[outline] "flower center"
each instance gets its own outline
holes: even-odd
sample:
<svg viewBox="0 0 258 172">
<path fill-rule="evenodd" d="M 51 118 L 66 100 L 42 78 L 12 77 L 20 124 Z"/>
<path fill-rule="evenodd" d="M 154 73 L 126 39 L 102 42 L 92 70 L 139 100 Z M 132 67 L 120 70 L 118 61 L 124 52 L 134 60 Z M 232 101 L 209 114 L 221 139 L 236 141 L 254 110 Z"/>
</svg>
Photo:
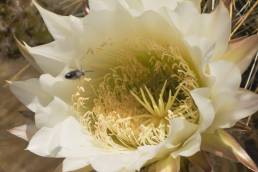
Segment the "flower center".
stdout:
<svg viewBox="0 0 258 172">
<path fill-rule="evenodd" d="M 169 121 L 173 118 L 182 117 L 193 123 L 197 123 L 199 118 L 197 109 L 190 95 L 190 91 L 198 87 L 198 80 L 196 75 L 180 52 L 176 47 L 164 46 L 151 41 L 148 42 L 144 41 L 144 50 L 139 50 L 136 45 L 133 52 L 126 50 L 122 53 L 124 58 L 121 62 L 109 69 L 109 72 L 102 76 L 97 85 L 90 85 L 91 81 L 86 78 L 81 80 L 76 93 L 72 96 L 73 102 L 73 106 L 79 117 L 82 124 L 90 134 L 95 137 L 97 141 L 107 148 L 126 149 L 135 149 L 140 146 L 147 145 L 155 145 L 160 143 L 167 137 L 169 130 Z M 95 90 L 94 96 L 89 96 L 89 90 Z"/>
</svg>

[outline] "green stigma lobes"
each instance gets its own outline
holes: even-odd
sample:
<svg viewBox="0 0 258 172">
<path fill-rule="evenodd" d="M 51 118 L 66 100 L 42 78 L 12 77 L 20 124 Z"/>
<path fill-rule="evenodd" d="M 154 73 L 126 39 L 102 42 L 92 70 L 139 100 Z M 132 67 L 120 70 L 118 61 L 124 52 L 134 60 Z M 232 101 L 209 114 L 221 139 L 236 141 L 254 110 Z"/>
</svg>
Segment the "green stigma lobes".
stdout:
<svg viewBox="0 0 258 172">
<path fill-rule="evenodd" d="M 198 123 L 199 116 L 197 108 L 190 95 L 190 91 L 198 87 L 198 78 L 181 53 L 176 47 L 164 46 L 152 42 L 144 46 L 144 51 L 135 51 L 132 53 L 123 52 L 124 58 L 121 62 L 114 66 L 103 76 L 98 84 L 93 87 L 95 91 L 94 96 L 88 96 L 87 89 L 89 81 L 82 81 L 79 85 L 77 91 L 72 98 L 74 109 L 78 115 L 82 124 L 89 133 L 102 145 L 108 148 L 125 149 L 135 149 L 140 146 L 147 145 L 155 145 L 160 143 L 167 137 L 169 130 L 169 121 L 174 118 L 181 117 L 193 123 Z"/>
</svg>

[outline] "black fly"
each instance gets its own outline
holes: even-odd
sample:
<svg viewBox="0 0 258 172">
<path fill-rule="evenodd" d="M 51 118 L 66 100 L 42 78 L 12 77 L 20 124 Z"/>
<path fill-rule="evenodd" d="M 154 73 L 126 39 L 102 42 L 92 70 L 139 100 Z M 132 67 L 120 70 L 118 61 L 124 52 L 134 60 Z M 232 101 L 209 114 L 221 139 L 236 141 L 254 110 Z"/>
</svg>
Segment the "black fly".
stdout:
<svg viewBox="0 0 258 172">
<path fill-rule="evenodd" d="M 83 76 L 84 76 L 86 72 L 93 72 L 91 71 L 82 71 L 78 69 L 74 69 L 76 70 L 73 70 L 65 74 L 65 79 L 73 80 L 78 79 Z"/>
</svg>

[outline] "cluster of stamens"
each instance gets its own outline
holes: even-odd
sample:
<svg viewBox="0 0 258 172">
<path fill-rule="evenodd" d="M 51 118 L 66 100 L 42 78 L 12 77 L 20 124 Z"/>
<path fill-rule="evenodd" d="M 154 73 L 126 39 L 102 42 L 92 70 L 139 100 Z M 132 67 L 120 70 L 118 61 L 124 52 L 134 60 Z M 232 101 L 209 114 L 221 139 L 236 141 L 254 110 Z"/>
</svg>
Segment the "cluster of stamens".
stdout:
<svg viewBox="0 0 258 172">
<path fill-rule="evenodd" d="M 165 140 L 169 131 L 169 123 L 172 118 L 182 117 L 190 122 L 197 123 L 199 118 L 197 109 L 190 95 L 190 91 L 198 87 L 198 82 L 197 77 L 187 62 L 182 56 L 179 50 L 175 47 L 163 46 L 150 42 L 145 47 L 145 52 L 135 50 L 133 55 L 125 50 L 123 54 L 125 57 L 120 65 L 115 66 L 111 68 L 109 73 L 105 74 L 102 79 L 95 88 L 95 92 L 94 96 L 88 96 L 87 89 L 92 81 L 83 79 L 78 86 L 77 92 L 73 96 L 73 107 L 86 130 L 100 143 L 107 148 L 126 149 L 135 149 L 140 146 L 147 145 L 155 145 Z"/>
</svg>

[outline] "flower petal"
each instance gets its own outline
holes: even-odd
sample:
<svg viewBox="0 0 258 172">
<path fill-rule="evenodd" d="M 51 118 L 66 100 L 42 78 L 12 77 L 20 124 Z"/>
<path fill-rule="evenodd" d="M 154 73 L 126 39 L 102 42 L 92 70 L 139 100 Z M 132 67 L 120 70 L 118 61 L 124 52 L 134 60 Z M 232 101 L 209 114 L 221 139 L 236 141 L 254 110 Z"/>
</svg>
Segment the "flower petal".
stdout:
<svg viewBox="0 0 258 172">
<path fill-rule="evenodd" d="M 209 128 L 208 131 L 211 132 L 219 128 L 227 128 L 232 126 L 233 125 L 233 121 L 236 122 L 232 117 L 234 110 L 238 104 L 236 97 L 235 92 L 231 93 L 233 92 L 224 91 L 224 92 L 217 93 L 213 98 L 213 103 L 216 113 L 214 120 L 212 124 Z"/>
<path fill-rule="evenodd" d="M 239 88 L 241 80 L 241 74 L 239 70 L 235 64 L 229 62 L 223 61 L 218 61 L 216 62 L 211 62 L 209 65 L 209 70 L 210 74 L 209 79 L 210 94 L 214 108 L 216 113 L 214 121 L 212 125 L 211 127 L 210 125 L 209 131 L 211 132 L 216 129 L 221 127 L 225 127 L 227 126 L 222 126 L 229 123 L 230 122 L 230 118 L 228 118 L 232 115 L 233 111 L 234 110 L 237 103 L 236 94 Z M 227 118 L 229 119 L 227 121 L 226 118 Z"/>
<path fill-rule="evenodd" d="M 42 69 L 55 76 L 63 68 L 65 62 L 68 66 L 79 67 L 77 63 L 79 59 L 85 58 L 87 55 L 84 68 L 96 71 L 91 75 L 98 75 L 95 73 L 100 73 L 104 71 L 99 69 L 100 67 L 96 69 L 96 66 L 103 66 L 107 65 L 106 70 L 109 66 L 108 63 L 113 63 L 118 60 L 116 55 L 108 55 L 114 57 L 111 59 L 107 57 L 107 54 L 113 53 L 108 46 L 115 43 L 121 45 L 119 41 L 124 41 L 128 38 L 132 38 L 138 35 L 149 37 L 151 39 L 166 41 L 171 44 L 177 45 L 181 48 L 183 43 L 179 35 L 178 31 L 167 23 L 167 21 L 155 12 L 151 12 L 149 11 L 138 17 L 134 18 L 127 11 L 120 8 L 114 11 L 100 11 L 92 12 L 86 17 L 73 23 L 78 29 L 74 30 L 70 33 L 64 33 L 70 36 L 66 38 L 60 38 L 49 44 L 31 48 L 28 45 L 27 48 L 39 64 Z M 51 12 L 45 10 L 41 14 L 46 13 L 46 19 L 52 16 Z M 56 22 L 68 17 L 56 15 Z M 110 5 L 108 1 L 101 1 L 101 3 L 108 4 Z M 108 52 L 100 51 L 103 49 L 108 49 Z M 98 22 L 100 17 L 103 22 Z M 185 48 L 182 52 L 187 52 Z M 51 27 L 55 28 L 54 23 Z M 59 30 L 58 26 L 55 30 Z M 41 7 L 37 7 L 41 10 Z M 104 54 L 104 57 L 100 57 Z"/>
<path fill-rule="evenodd" d="M 253 57 L 258 50 L 258 36 L 257 34 L 247 38 L 236 41 L 230 44 L 228 50 L 221 56 L 215 57 L 215 60 L 222 59 L 230 61 L 237 64 L 239 67 L 242 73 L 246 70 L 250 63 Z"/>
<path fill-rule="evenodd" d="M 199 132 L 194 133 L 191 137 L 186 140 L 180 148 L 173 152 L 171 154 L 172 157 L 176 158 L 177 156 L 181 156 L 188 157 L 193 155 L 199 151 L 200 151 L 201 141 L 201 136 Z"/>
<path fill-rule="evenodd" d="M 207 88 L 197 88 L 199 89 L 195 89 L 190 92 L 192 97 L 193 98 L 195 103 L 198 108 L 200 117 L 199 122 L 199 131 L 202 132 L 206 130 L 211 125 L 213 121 L 215 116 L 215 112 L 211 101 L 209 97 L 209 89 Z"/>
<path fill-rule="evenodd" d="M 258 171 L 258 169 L 256 165 L 246 152 L 234 138 L 224 131 L 222 130 L 217 130 L 217 132 L 212 134 L 204 134 L 203 137 L 202 149 L 209 152 L 213 153 L 224 158 L 229 158 L 227 159 L 238 161 L 240 162 L 248 168 L 254 171 Z"/>
<path fill-rule="evenodd" d="M 37 79 L 28 79 L 30 80 L 22 81 L 16 81 L 11 83 L 10 88 L 11 90 L 19 100 L 31 110 L 35 112 L 37 108 L 38 104 L 46 105 L 50 102 L 51 98 L 45 91 L 43 91 Z"/>
<path fill-rule="evenodd" d="M 168 138 L 163 142 L 158 145 L 152 146 L 143 146 L 134 151 L 112 151 L 114 152 L 101 151 L 96 154 L 97 155 L 89 158 L 91 158 L 90 162 L 94 169 L 101 172 L 112 171 L 110 172 L 117 171 L 135 171 L 140 169 L 143 165 L 147 163 L 151 163 L 151 159 L 155 158 L 159 159 L 167 156 L 169 152 L 173 151 L 182 141 L 187 143 L 181 147 L 181 152 L 175 152 L 175 157 L 181 153 L 187 156 L 196 152 L 200 147 L 200 140 L 198 136 L 191 137 L 191 135 L 197 130 L 197 125 L 193 124 L 182 118 L 176 118 L 171 121 L 171 129 Z M 187 140 L 190 136 L 192 139 Z M 185 150 L 188 149 L 189 151 Z"/>
<path fill-rule="evenodd" d="M 119 0 L 89 0 L 89 4 L 90 10 L 96 11 L 105 10 L 114 10 L 119 3 Z"/>
<path fill-rule="evenodd" d="M 66 119 L 58 124 L 53 128 L 44 127 L 39 130 L 32 138 L 27 148 L 27 149 L 36 154 L 41 156 L 58 157 L 82 158 L 86 158 L 92 154 L 95 149 L 90 140 L 89 136 L 84 133 L 80 125 L 75 118 L 71 116 Z"/>
<path fill-rule="evenodd" d="M 51 43 L 34 47 L 30 47 L 26 43 L 25 46 L 27 50 L 32 56 L 35 60 L 37 64 L 41 69 L 44 73 L 48 73 L 53 75 L 57 75 L 58 74 L 62 71 L 66 64 L 69 65 L 71 58 L 76 56 L 78 54 L 74 54 L 76 49 L 71 49 L 75 46 L 70 45 L 70 41 L 60 40 L 52 42 Z M 70 65 L 71 67 L 73 64 Z"/>
<path fill-rule="evenodd" d="M 57 77 L 54 77 L 48 74 L 41 75 L 39 79 L 39 81 L 43 90 L 49 94 L 49 95 L 58 97 L 67 103 L 71 104 L 71 98 L 76 89 L 77 82 L 72 80 L 68 80 L 64 78 L 65 74 L 65 73 L 61 72 Z"/>
<path fill-rule="evenodd" d="M 126 33 L 130 33 L 130 25 L 128 21 L 130 18 L 128 12 L 120 10 L 112 12 L 110 11 L 104 11 L 92 13 L 88 16 L 81 19 L 74 17 L 60 16 L 48 11 L 37 5 L 42 14 L 45 19 L 46 25 L 54 30 L 54 32 L 61 33 L 54 41 L 48 44 L 32 47 L 26 45 L 27 50 L 32 54 L 35 60 L 44 72 L 49 73 L 55 75 L 59 74 L 66 65 L 73 68 L 85 68 L 85 66 L 80 66 L 82 60 L 86 57 L 90 59 L 93 56 L 91 53 L 95 53 L 99 49 L 110 39 L 114 39 L 122 35 L 126 35 Z M 59 27 L 65 28 L 65 31 L 61 32 Z M 99 18 L 101 18 L 103 22 L 99 22 Z"/>
<path fill-rule="evenodd" d="M 223 130 L 219 130 L 218 133 L 218 134 L 225 145 L 229 146 L 232 150 L 233 154 L 234 154 L 238 161 L 248 168 L 256 172 L 258 169 L 256 165 L 250 157 L 246 152 L 241 146 L 233 137 Z"/>
<path fill-rule="evenodd" d="M 51 132 L 51 129 L 47 128 L 42 128 L 34 135 L 29 143 L 28 147 L 26 149 L 40 156 L 51 156 L 51 151 L 53 151 L 54 150 L 49 150 L 49 148 L 47 148 L 51 145 L 50 141 L 54 138 L 54 132 Z"/>
<path fill-rule="evenodd" d="M 26 130 L 27 132 L 27 125 L 22 125 L 17 127 L 16 127 L 9 130 L 8 131 L 12 134 L 16 135 L 18 137 L 23 139 L 27 141 L 29 140 L 27 134 Z"/>
<path fill-rule="evenodd" d="M 218 112 L 218 115 L 215 120 L 212 126 L 212 128 L 228 128 L 233 126 L 237 123 L 236 122 L 253 114 L 258 111 L 258 105 L 257 107 L 258 101 L 258 95 L 252 92 L 242 89 L 237 92 L 236 96 L 232 97 L 232 99 L 227 99 L 228 101 L 235 102 L 235 103 L 231 105 L 231 109 L 228 110 L 224 109 Z M 230 96 L 225 95 L 224 96 L 228 97 Z"/>
<path fill-rule="evenodd" d="M 200 146 L 201 140 L 199 132 L 197 131 L 198 127 L 198 125 L 189 122 L 185 119 L 181 118 L 175 118 L 170 121 L 170 130 L 168 136 L 168 137 L 164 143 L 163 143 L 166 148 L 170 149 L 170 153 L 172 151 L 171 155 L 175 158 L 179 155 L 184 156 L 190 156 L 200 150 Z M 176 149 L 174 148 L 177 147 Z"/>
<path fill-rule="evenodd" d="M 39 106 L 36 111 L 35 114 L 35 121 L 36 125 L 38 128 L 47 127 L 53 127 L 60 122 L 61 122 L 73 114 L 73 113 L 70 106 L 69 106 L 59 98 L 58 97 L 54 97 L 54 99 L 45 107 Z"/>
<path fill-rule="evenodd" d="M 220 61 L 213 62 L 209 63 L 209 69 L 211 78 L 210 82 L 210 86 L 211 86 L 214 92 L 218 93 L 222 91 L 229 91 L 233 92 L 239 89 L 241 81 L 241 74 L 237 66 L 233 63 L 225 61 L 220 60 Z"/>
<path fill-rule="evenodd" d="M 209 152 L 214 154 L 220 157 L 229 159 L 230 160 L 235 161 L 236 159 L 233 153 L 232 152 L 231 148 L 230 148 L 224 144 L 220 137 L 218 136 L 217 129 L 215 133 L 206 133 L 202 134 L 202 139 L 201 150 Z"/>
<path fill-rule="evenodd" d="M 175 11 L 170 12 L 171 21 L 176 25 L 178 29 L 184 33 L 185 38 L 195 37 L 199 39 L 186 39 L 190 45 L 200 47 L 204 52 L 201 54 L 207 54 L 207 51 L 209 51 L 211 45 L 215 44 L 213 55 L 215 56 L 223 54 L 226 49 L 227 49 L 228 43 L 230 36 L 231 26 L 231 22 L 229 14 L 227 8 L 221 2 L 213 12 L 208 14 L 202 14 L 194 7 L 193 3 L 188 1 L 184 1 L 179 4 Z M 208 40 L 209 42 L 207 48 L 203 49 L 204 43 L 200 40 Z"/>
<path fill-rule="evenodd" d="M 36 6 L 40 13 L 48 29 L 54 38 L 55 39 L 62 39 L 69 36 L 70 34 L 75 33 L 74 30 L 75 29 L 80 29 L 80 20 L 79 18 L 72 16 L 61 16 L 51 12 L 43 8 L 34 0 L 33 0 L 33 4 Z"/>
<path fill-rule="evenodd" d="M 23 125 L 10 129 L 11 130 L 7 130 L 12 134 L 16 135 L 16 136 L 21 138 L 27 141 L 29 141 L 34 134 L 35 134 L 37 130 L 35 126 L 36 125 L 30 124 L 25 124 L 27 125 Z"/>
<path fill-rule="evenodd" d="M 156 159 L 162 158 L 170 152 L 175 149 L 178 144 L 187 140 L 187 138 L 193 134 L 197 130 L 197 125 L 190 123 L 186 120 L 181 118 L 176 118 L 171 121 L 171 130 L 167 140 L 163 142 L 158 145 L 152 146 L 143 146 L 134 151 L 115 151 L 111 152 L 103 151 L 98 152 L 95 156 L 90 157 L 90 162 L 94 169 L 101 172 L 125 171 L 134 171 L 138 170 L 147 163 L 151 163 L 152 158 L 158 158 Z M 187 146 L 191 148 L 196 147 L 201 144 L 192 143 L 194 142 L 191 140 Z"/>
<path fill-rule="evenodd" d="M 43 73 L 43 72 L 34 59 L 27 49 L 25 45 L 14 36 L 14 38 L 16 42 L 16 44 L 24 58 L 30 63 L 30 65 L 34 67 L 39 73 Z"/>
<path fill-rule="evenodd" d="M 144 10 L 144 8 L 143 4 L 141 0 L 120 0 L 120 4 L 132 14 L 133 16 L 137 16 L 141 15 Z"/>
<path fill-rule="evenodd" d="M 139 148 L 135 151 L 118 151 L 114 150 L 111 152 L 106 151 L 99 152 L 96 156 L 92 157 L 90 157 L 90 162 L 92 166 L 96 171 L 103 172 L 115 172 L 126 171 L 130 172 L 139 171 L 140 169 L 147 161 L 152 159 L 156 155 L 158 150 L 159 150 L 157 146 L 144 146 Z"/>
<path fill-rule="evenodd" d="M 214 62 L 210 63 L 210 74 L 212 79 L 210 83 L 211 91 L 211 97 L 216 113 L 214 121 L 212 125 L 209 129 L 209 131 L 213 131 L 218 128 L 227 128 L 233 126 L 237 121 L 250 115 L 258 110 L 257 103 L 257 95 L 247 91 L 241 90 L 240 92 L 239 88 L 241 80 L 241 74 L 237 66 L 232 63 L 227 62 L 223 61 Z"/>
<path fill-rule="evenodd" d="M 158 2 L 155 0 L 141 0 L 143 4 L 144 8 L 146 11 L 149 10 L 158 11 L 160 8 L 165 7 L 169 9 L 174 10 L 177 6 L 177 0 L 172 1 L 170 0 L 161 0 Z"/>
<path fill-rule="evenodd" d="M 258 108 L 258 95 L 252 92 L 247 90 L 242 89 L 237 92 L 237 99 L 239 103 L 238 104 L 236 107 L 234 114 L 231 116 L 234 116 L 234 120 L 239 120 L 243 118 L 247 117 L 257 112 Z"/>
<path fill-rule="evenodd" d="M 53 13 L 43 8 L 38 4 L 34 1 L 33 1 L 35 5 L 41 14 L 45 23 L 55 40 L 51 43 L 39 46 L 32 47 L 25 45 L 30 54 L 32 55 L 39 66 L 45 73 L 49 73 L 53 75 L 57 75 L 61 72 L 65 65 L 74 66 L 78 63 L 76 59 L 82 58 L 85 54 L 85 50 L 80 46 L 83 45 L 82 40 L 86 38 L 80 35 L 85 35 L 84 30 L 83 19 L 78 17 L 70 16 L 61 16 Z"/>
<path fill-rule="evenodd" d="M 180 33 L 163 18 L 155 12 L 151 11 L 146 12 L 142 15 L 138 17 L 133 18 L 125 12 L 116 11 L 112 12 L 103 11 L 99 12 L 91 13 L 89 20 L 85 20 L 87 26 L 92 34 L 96 35 L 98 40 L 100 34 L 101 36 L 102 43 L 106 43 L 104 47 L 98 48 L 95 52 L 95 48 L 93 54 L 87 54 L 87 60 L 85 60 L 85 65 L 86 69 L 92 70 L 95 72 L 89 73 L 89 77 L 94 79 L 104 75 L 110 70 L 110 68 L 116 65 L 128 56 L 121 56 L 121 53 L 125 54 L 126 53 L 131 54 L 135 52 L 142 51 L 144 47 L 140 47 L 135 44 L 138 39 L 140 34 L 142 38 L 147 38 L 151 41 L 156 41 L 166 45 L 168 44 L 172 46 L 174 45 L 181 50 L 184 56 L 189 56 L 187 49 L 184 44 L 180 36 Z M 96 22 L 102 13 L 103 22 Z M 112 40 L 103 41 L 104 37 L 110 36 Z M 119 20 L 116 19 L 119 14 Z M 101 29 L 105 28 L 106 30 Z M 109 44 L 112 43 L 112 46 Z"/>
<path fill-rule="evenodd" d="M 170 129 L 167 140 L 168 143 L 173 145 L 176 146 L 187 140 L 197 129 L 197 125 L 189 122 L 186 119 L 182 118 L 175 118 L 170 121 Z"/>
<path fill-rule="evenodd" d="M 184 0 L 173 0 L 175 1 L 167 0 L 162 0 L 158 1 L 154 0 L 110 0 L 90 0 L 89 3 L 90 3 L 90 7 L 93 11 L 106 10 L 112 10 L 116 9 L 120 5 L 131 12 L 133 15 L 137 15 L 137 16 L 141 14 L 145 11 L 149 11 L 150 10 L 154 11 L 158 11 L 163 7 L 165 7 L 171 10 L 173 10 L 178 6 L 176 5 Z M 201 1 L 199 0 L 193 0 L 193 2 L 198 10 L 200 10 L 200 5 Z"/>
<path fill-rule="evenodd" d="M 63 172 L 68 172 L 83 168 L 89 165 L 89 161 L 87 159 L 79 158 L 66 158 L 63 162 Z M 84 172 L 88 172 L 92 171 L 92 168 L 88 168 L 88 171 L 87 169 L 83 169 Z"/>
<path fill-rule="evenodd" d="M 169 156 L 165 158 L 161 160 L 160 160 L 156 163 L 151 166 L 148 170 L 148 171 L 153 172 L 179 172 L 180 170 L 180 157 L 175 158 L 175 159 L 170 156 Z"/>
</svg>

